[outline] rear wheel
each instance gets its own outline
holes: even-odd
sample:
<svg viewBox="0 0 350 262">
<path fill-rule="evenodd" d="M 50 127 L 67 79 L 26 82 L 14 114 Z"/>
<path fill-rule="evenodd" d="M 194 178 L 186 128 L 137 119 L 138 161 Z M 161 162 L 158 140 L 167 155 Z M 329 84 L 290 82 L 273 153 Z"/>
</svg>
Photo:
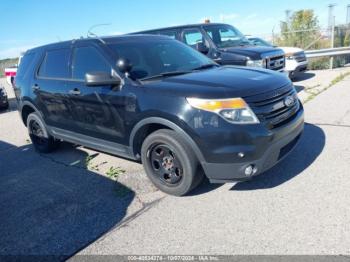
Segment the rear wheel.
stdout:
<svg viewBox="0 0 350 262">
<path fill-rule="evenodd" d="M 56 140 L 50 135 L 48 133 L 44 123 L 36 112 L 30 113 L 27 119 L 27 126 L 30 138 L 35 148 L 38 152 L 44 153 L 48 153 L 52 151 L 57 148 L 59 142 Z"/>
<path fill-rule="evenodd" d="M 146 172 L 151 181 L 162 191 L 172 195 L 180 196 L 184 195 L 190 191 L 200 183 L 203 177 L 202 173 L 198 172 L 198 162 L 191 148 L 187 144 L 177 133 L 171 130 L 161 129 L 148 136 L 143 143 L 141 153 L 142 162 Z"/>
</svg>

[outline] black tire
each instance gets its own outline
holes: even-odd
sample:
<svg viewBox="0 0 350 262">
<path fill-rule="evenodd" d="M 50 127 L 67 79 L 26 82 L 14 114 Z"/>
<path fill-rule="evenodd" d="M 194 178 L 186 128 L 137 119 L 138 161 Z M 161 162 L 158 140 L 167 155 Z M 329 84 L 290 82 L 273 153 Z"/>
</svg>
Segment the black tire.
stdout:
<svg viewBox="0 0 350 262">
<path fill-rule="evenodd" d="M 141 150 L 141 159 L 147 175 L 156 187 L 165 193 L 177 196 L 182 196 L 186 194 L 196 187 L 201 181 L 203 177 L 203 173 L 198 170 L 199 163 L 193 151 L 181 137 L 181 136 L 172 130 L 165 129 L 161 129 L 149 135 L 143 142 Z"/>
<path fill-rule="evenodd" d="M 56 149 L 59 143 L 59 142 L 52 137 L 48 132 L 43 120 L 41 118 L 37 112 L 30 113 L 27 119 L 27 126 L 30 138 L 36 150 L 41 153 L 47 153 L 51 152 Z"/>
</svg>

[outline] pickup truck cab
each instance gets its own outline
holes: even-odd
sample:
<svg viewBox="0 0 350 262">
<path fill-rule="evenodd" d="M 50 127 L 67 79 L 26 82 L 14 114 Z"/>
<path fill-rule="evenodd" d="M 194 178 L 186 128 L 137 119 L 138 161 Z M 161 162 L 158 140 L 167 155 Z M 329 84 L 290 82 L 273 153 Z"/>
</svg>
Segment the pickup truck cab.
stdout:
<svg viewBox="0 0 350 262">
<path fill-rule="evenodd" d="M 28 130 L 32 143 L 39 152 L 47 153 L 55 149 L 62 140 L 142 162 L 147 175 L 158 188 L 167 193 L 175 195 L 184 195 L 198 185 L 205 174 L 212 182 L 240 181 L 250 179 L 273 166 L 290 152 L 298 141 L 303 130 L 303 107 L 290 80 L 283 74 L 269 70 L 245 67 L 221 66 L 202 54 L 182 43 L 163 36 L 139 35 L 81 39 L 52 44 L 27 50 L 19 67 L 15 83 L 15 92 L 21 117 Z"/>
<path fill-rule="evenodd" d="M 240 31 L 231 25 L 218 23 L 204 23 L 202 24 L 196 24 L 155 29 L 133 33 L 131 34 L 145 34 L 164 35 L 180 41 L 188 45 L 212 59 L 216 62 L 222 65 L 235 65 L 246 66 L 270 69 L 275 71 L 284 72 L 285 62 L 285 58 L 284 53 L 281 49 L 269 46 L 267 47 L 253 45 Z"/>
</svg>

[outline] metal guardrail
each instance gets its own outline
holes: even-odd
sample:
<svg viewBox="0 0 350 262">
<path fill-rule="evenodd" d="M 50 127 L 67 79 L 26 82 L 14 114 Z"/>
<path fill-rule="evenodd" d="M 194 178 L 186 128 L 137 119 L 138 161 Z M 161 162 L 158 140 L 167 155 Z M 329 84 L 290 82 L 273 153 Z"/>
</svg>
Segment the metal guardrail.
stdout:
<svg viewBox="0 0 350 262">
<path fill-rule="evenodd" d="M 316 50 L 306 50 L 305 53 L 307 58 L 327 57 L 331 57 L 334 56 L 350 54 L 350 47 L 340 47 L 338 48 L 331 48 Z"/>
</svg>

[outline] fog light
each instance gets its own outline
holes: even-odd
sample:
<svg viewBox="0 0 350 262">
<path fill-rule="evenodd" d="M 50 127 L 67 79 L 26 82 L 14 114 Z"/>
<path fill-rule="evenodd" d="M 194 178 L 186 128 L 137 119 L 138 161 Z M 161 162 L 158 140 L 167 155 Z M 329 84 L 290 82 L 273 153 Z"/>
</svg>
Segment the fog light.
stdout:
<svg viewBox="0 0 350 262">
<path fill-rule="evenodd" d="M 241 159 L 242 158 L 246 155 L 242 152 L 239 152 L 238 155 Z"/>
<path fill-rule="evenodd" d="M 245 175 L 247 176 L 251 176 L 253 173 L 253 169 L 254 169 L 252 165 L 250 165 L 246 167 L 245 170 Z"/>
<path fill-rule="evenodd" d="M 258 172 L 258 168 L 254 166 L 253 171 L 253 175 L 257 173 Z"/>
</svg>

